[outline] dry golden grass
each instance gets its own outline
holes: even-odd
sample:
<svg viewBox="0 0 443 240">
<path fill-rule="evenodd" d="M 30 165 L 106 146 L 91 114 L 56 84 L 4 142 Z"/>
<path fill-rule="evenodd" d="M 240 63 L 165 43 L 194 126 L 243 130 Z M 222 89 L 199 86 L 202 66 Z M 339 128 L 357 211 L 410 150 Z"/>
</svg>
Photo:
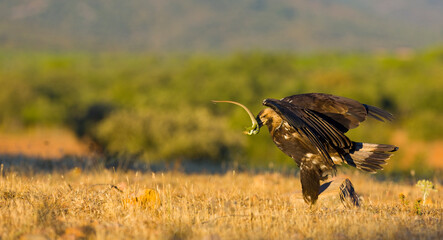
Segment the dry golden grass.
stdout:
<svg viewBox="0 0 443 240">
<path fill-rule="evenodd" d="M 315 207 L 309 207 L 294 196 L 293 192 L 300 188 L 298 177 L 272 173 L 253 174 L 229 172 L 221 175 L 199 174 L 186 174 L 178 172 L 157 173 L 117 172 L 106 170 L 85 173 L 81 169 L 75 168 L 69 172 L 61 173 L 25 175 L 5 169 L 0 179 L 0 239 L 7 239 L 152 239 L 443 239 L 442 221 L 443 207 L 441 186 L 437 186 L 438 192 L 432 192 L 427 203 L 416 208 L 413 203 L 421 196 L 420 190 L 411 184 L 376 181 L 368 175 L 352 174 L 350 178 L 361 197 L 363 204 L 360 208 L 345 209 L 338 200 L 331 198 L 322 199 Z M 403 201 L 399 198 L 400 193 L 406 196 Z M 136 203 L 143 198 L 144 204 Z M 159 205 L 156 198 L 157 193 L 160 200 Z"/>
</svg>

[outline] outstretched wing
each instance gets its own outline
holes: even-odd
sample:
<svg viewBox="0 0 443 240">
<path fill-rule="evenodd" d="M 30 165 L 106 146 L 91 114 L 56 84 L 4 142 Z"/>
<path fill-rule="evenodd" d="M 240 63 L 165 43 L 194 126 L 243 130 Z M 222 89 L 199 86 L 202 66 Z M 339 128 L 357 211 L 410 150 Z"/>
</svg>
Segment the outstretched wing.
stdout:
<svg viewBox="0 0 443 240">
<path fill-rule="evenodd" d="M 387 120 L 391 121 L 393 119 L 393 115 L 379 108 L 361 103 L 355 100 L 343 97 L 320 93 L 309 93 L 307 94 L 303 94 L 295 95 L 283 98 L 281 101 L 289 103 L 298 108 L 304 109 L 308 109 L 315 112 L 319 116 L 344 133 L 351 129 L 355 128 L 369 116 L 381 121 Z"/>
<path fill-rule="evenodd" d="M 301 134 L 307 137 L 312 144 L 314 146 L 330 168 L 334 169 L 334 163 L 327 149 L 331 147 L 338 150 L 344 148 L 350 148 L 352 143 L 344 134 L 343 132 L 339 130 L 323 118 L 316 112 L 310 109 L 301 108 L 289 102 L 275 99 L 265 99 L 263 104 L 271 108 L 275 111 L 297 131 Z"/>
</svg>

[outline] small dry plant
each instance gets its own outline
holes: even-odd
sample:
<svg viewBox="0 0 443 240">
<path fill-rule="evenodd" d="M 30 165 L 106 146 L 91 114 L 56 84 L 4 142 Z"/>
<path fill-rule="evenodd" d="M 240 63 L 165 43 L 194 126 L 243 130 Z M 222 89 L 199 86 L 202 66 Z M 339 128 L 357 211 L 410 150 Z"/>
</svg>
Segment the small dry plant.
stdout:
<svg viewBox="0 0 443 240">
<path fill-rule="evenodd" d="M 425 204 L 428 197 L 430 193 L 430 192 L 434 191 L 438 191 L 435 188 L 434 184 L 431 181 L 427 180 L 419 180 L 416 185 L 421 191 L 423 195 L 423 205 Z"/>
</svg>

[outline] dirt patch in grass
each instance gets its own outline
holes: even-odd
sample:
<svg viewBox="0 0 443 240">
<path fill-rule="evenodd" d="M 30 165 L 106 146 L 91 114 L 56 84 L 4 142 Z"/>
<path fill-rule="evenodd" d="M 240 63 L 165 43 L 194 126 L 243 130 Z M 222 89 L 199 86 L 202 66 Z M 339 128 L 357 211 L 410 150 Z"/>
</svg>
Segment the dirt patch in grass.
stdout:
<svg viewBox="0 0 443 240">
<path fill-rule="evenodd" d="M 29 157 L 34 157 L 50 159 L 57 159 L 67 155 L 74 156 L 89 156 L 91 153 L 87 144 L 77 138 L 71 131 L 64 129 L 32 129 L 27 131 L 22 132 L 4 133 L 6 132 L 0 133 L 0 154 L 11 155 L 21 155 Z"/>
</svg>

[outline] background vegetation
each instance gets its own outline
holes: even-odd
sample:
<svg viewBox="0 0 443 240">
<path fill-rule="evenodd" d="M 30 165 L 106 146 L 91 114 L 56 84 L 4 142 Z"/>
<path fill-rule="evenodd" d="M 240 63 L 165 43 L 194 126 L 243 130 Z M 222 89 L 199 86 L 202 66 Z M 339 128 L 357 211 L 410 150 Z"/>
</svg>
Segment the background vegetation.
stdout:
<svg viewBox="0 0 443 240">
<path fill-rule="evenodd" d="M 123 155 L 145 160 L 151 163 L 167 161 L 220 162 L 226 160 L 249 166 L 284 166 L 293 163 L 275 148 L 265 129 L 258 136 L 250 137 L 242 136 L 241 131 L 250 124 L 247 115 L 238 107 L 221 104 L 213 105 L 210 100 L 234 100 L 244 103 L 256 114 L 262 109 L 261 102 L 263 98 L 279 98 L 294 94 L 310 92 L 325 92 L 357 99 L 361 102 L 381 107 L 394 113 L 397 118 L 393 123 L 381 123 L 374 120 L 367 121 L 359 128 L 350 132 L 351 137 L 356 140 L 392 143 L 393 134 L 398 131 L 405 132 L 411 138 L 426 142 L 443 138 L 443 47 L 417 52 L 407 51 L 394 54 L 342 54 L 335 53 L 311 55 L 303 55 L 280 53 L 249 52 L 221 55 L 165 55 L 125 53 L 47 52 L 4 50 L 0 52 L 0 123 L 4 132 L 36 126 L 65 127 L 72 129 L 79 136 L 94 140 L 110 155 Z M 400 151 L 397 158 L 404 157 Z"/>
</svg>

